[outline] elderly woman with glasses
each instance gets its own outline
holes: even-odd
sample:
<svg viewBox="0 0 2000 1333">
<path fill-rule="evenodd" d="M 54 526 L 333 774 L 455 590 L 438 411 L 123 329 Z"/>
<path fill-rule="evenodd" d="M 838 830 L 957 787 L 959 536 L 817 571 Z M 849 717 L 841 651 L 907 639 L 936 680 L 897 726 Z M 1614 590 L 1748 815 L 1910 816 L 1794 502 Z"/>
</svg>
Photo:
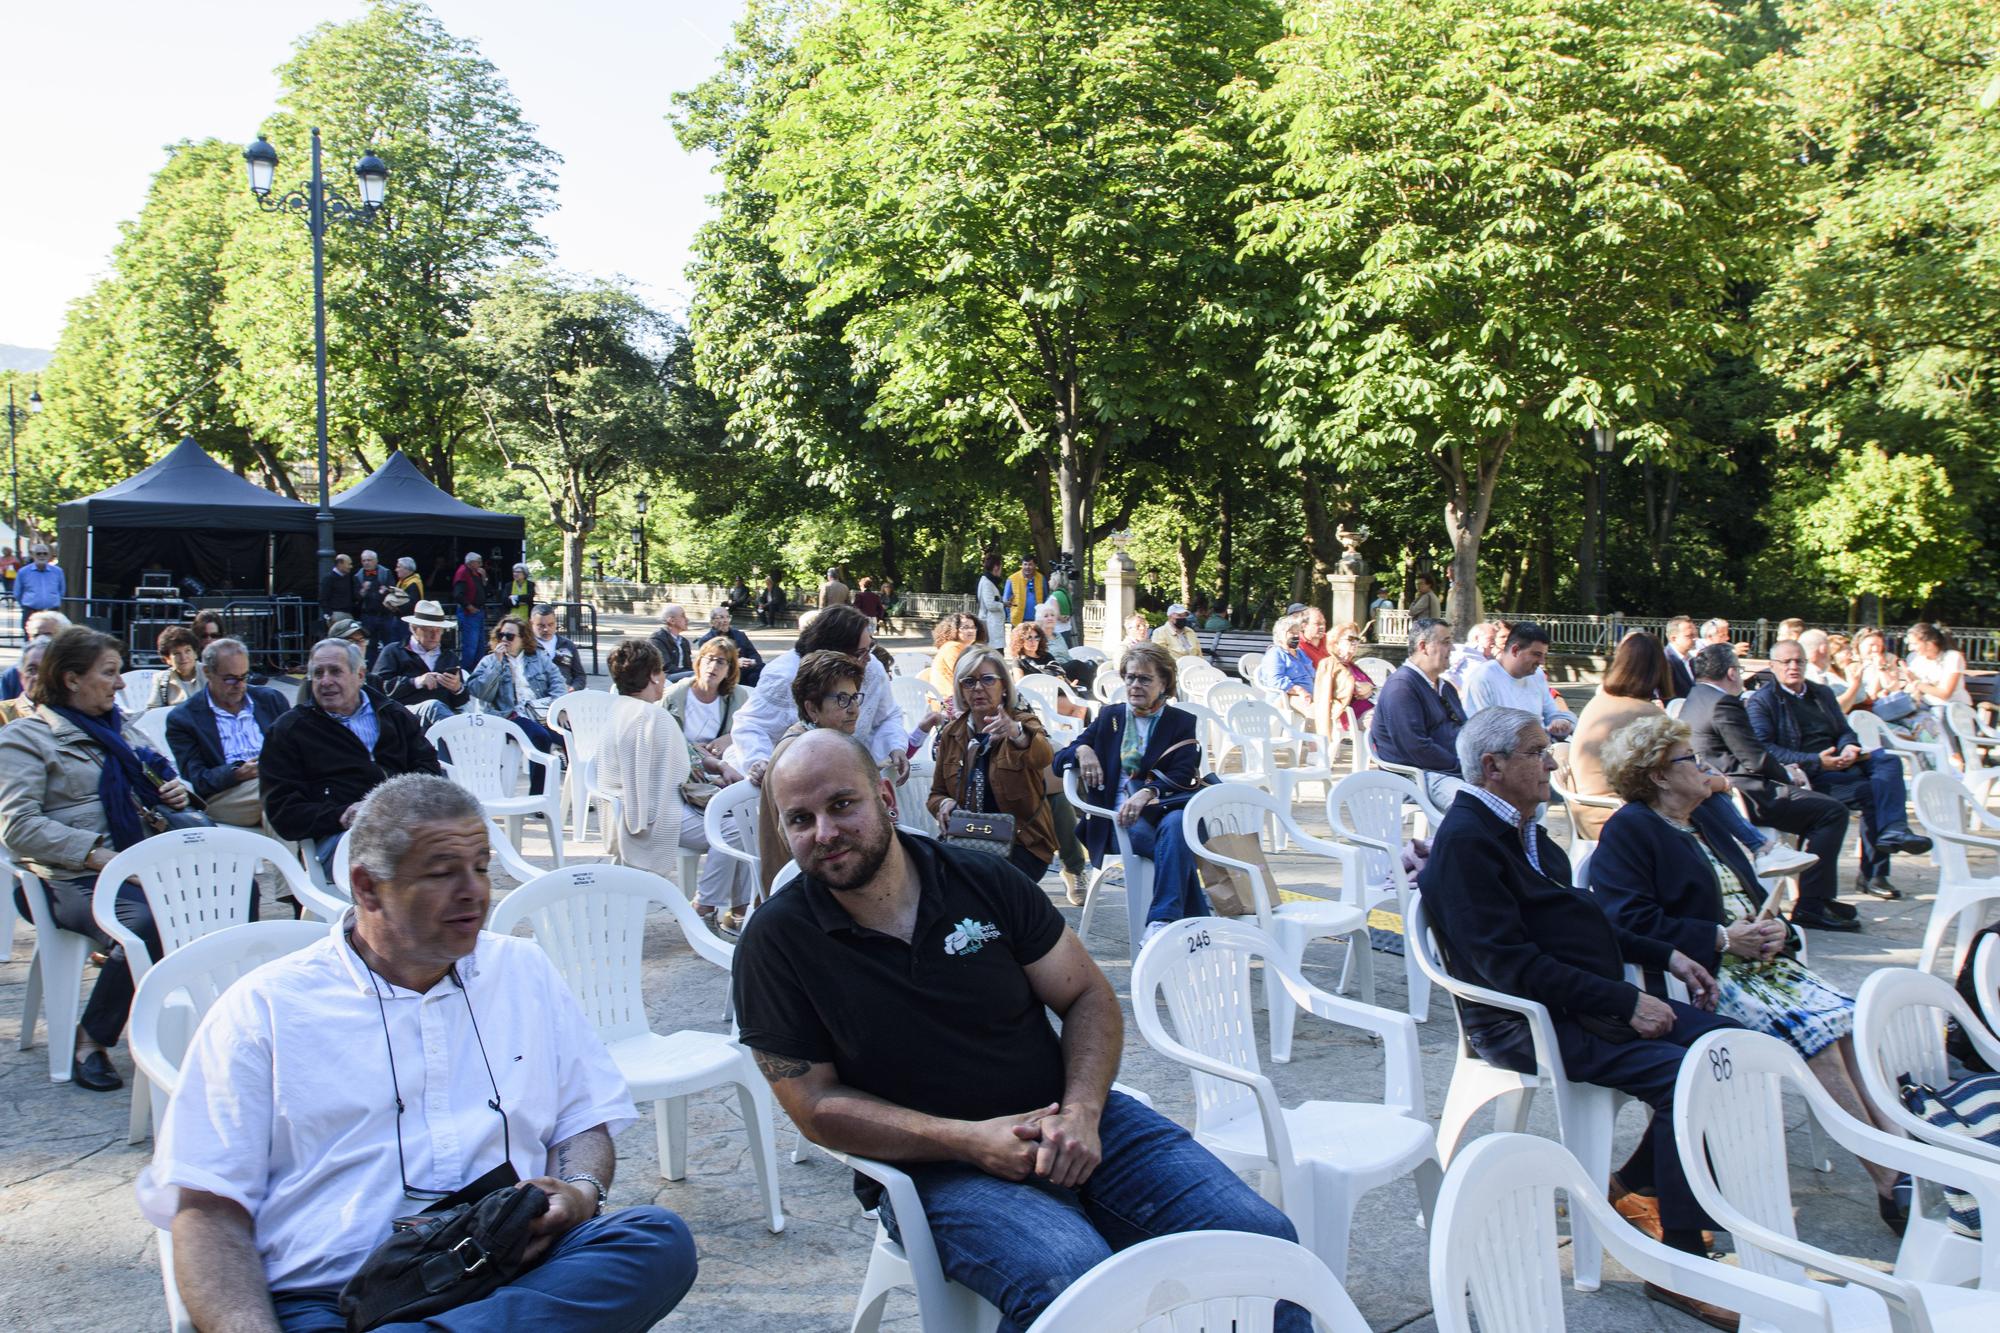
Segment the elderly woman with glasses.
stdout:
<svg viewBox="0 0 2000 1333">
<path fill-rule="evenodd" d="M 522 621 L 511 616 L 499 620 L 490 634 L 491 651 L 481 658 L 465 681 L 465 689 L 492 711 L 502 714 L 519 726 L 538 750 L 548 754 L 560 740 L 544 723 L 552 700 L 569 690 L 551 655 L 541 652 L 537 640 Z M 541 792 L 545 770 L 538 764 L 531 766 L 531 792 Z"/>
<path fill-rule="evenodd" d="M 1040 881 L 1057 853 L 1057 839 L 1044 781 L 1054 756 L 1045 729 L 1033 711 L 1018 702 L 1005 661 L 994 648 L 981 646 L 962 654 L 955 669 L 956 713 L 938 735 L 935 769 L 927 806 L 941 828 L 952 810 L 1012 815 L 1016 833 L 1006 859 L 1031 880 Z"/>
<path fill-rule="evenodd" d="M 1877 1124 L 1858 1090 L 1859 1076 L 1852 1044 L 1854 1001 L 1802 965 L 1794 955 L 1789 926 L 1767 910 L 1767 896 L 1749 859 L 1706 802 L 1727 783 L 1693 754 L 1688 726 L 1660 712 L 1628 723 L 1605 740 L 1601 754 L 1605 775 L 1626 804 L 1608 819 L 1587 868 L 1590 888 L 1617 926 L 1668 943 L 1712 972 L 1718 983 L 1717 1013 L 1793 1045 L 1843 1110 Z M 1896 1173 L 1863 1161 L 1876 1186 L 1881 1217 L 1899 1233 L 1907 1215 L 1906 1192 L 1898 1199 Z M 1629 1179 L 1619 1182 L 1629 1190 L 1643 1185 Z"/>
</svg>

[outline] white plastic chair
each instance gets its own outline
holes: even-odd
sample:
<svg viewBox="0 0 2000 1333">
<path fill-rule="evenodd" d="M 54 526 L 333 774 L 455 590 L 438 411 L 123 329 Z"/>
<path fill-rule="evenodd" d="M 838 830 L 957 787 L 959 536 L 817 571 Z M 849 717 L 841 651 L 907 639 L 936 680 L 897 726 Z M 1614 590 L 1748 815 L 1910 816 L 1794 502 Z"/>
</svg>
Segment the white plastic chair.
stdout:
<svg viewBox="0 0 2000 1333">
<path fill-rule="evenodd" d="M 249 922 L 257 899 L 256 871 L 268 863 L 295 897 L 312 890 L 305 873 L 285 845 L 247 829 L 220 826 L 161 832 L 116 854 L 97 877 L 93 894 L 93 914 L 100 928 L 121 946 L 136 986 L 156 962 L 142 939 L 117 919 L 117 893 L 127 880 L 137 880 L 147 899 L 165 956 L 214 931 Z M 128 1142 L 141 1143 L 148 1134 L 151 1107 L 143 1070 L 134 1078 Z"/>
<path fill-rule="evenodd" d="M 565 862 L 562 820 L 562 774 L 555 756 L 539 752 L 519 727 L 505 717 L 494 713 L 458 714 L 444 719 L 427 729 L 426 739 L 451 755 L 442 765 L 446 774 L 474 795 L 488 816 L 503 820 L 510 841 L 519 849 L 526 816 L 541 817 L 547 825 L 554 863 L 560 868 Z M 519 791 L 523 763 L 538 765 L 543 769 L 543 791 L 537 795 Z"/>
<path fill-rule="evenodd" d="M 1990 800 L 1996 783 L 2000 783 L 2000 766 L 1989 762 L 1993 752 L 2000 751 L 2000 733 L 1982 725 L 1970 704 L 1954 703 L 1943 709 L 1947 734 L 1957 745 L 1962 761 L 1960 779 L 1982 802 Z"/>
<path fill-rule="evenodd" d="M 1415 1023 L 1406 1015 L 1340 998 L 1307 983 L 1277 941 L 1245 920 L 1203 917 L 1179 921 L 1147 943 L 1134 967 L 1131 992 L 1136 1023 L 1148 1046 L 1191 1070 L 1195 1093 L 1194 1138 L 1233 1170 L 1276 1176 L 1276 1201 L 1296 1226 L 1300 1240 L 1344 1282 L 1355 1206 L 1364 1193 L 1413 1173 L 1423 1215 L 1431 1217 L 1442 1175 L 1433 1129 L 1427 1117 Z M 1386 1090 L 1382 1102 L 1307 1101 L 1288 1110 L 1260 1068 L 1255 1043 L 1253 962 L 1261 960 L 1267 985 L 1275 978 L 1293 1004 L 1324 1020 L 1372 1034 L 1383 1043 Z M 1162 1023 L 1156 1008 L 1163 991 L 1173 1030 Z"/>
<path fill-rule="evenodd" d="M 1223 717 L 1201 702 L 1177 701 L 1167 705 L 1186 712 L 1196 718 L 1203 750 L 1216 772 L 1220 774 L 1229 754 L 1243 748 L 1243 740 L 1232 733 Z"/>
<path fill-rule="evenodd" d="M 551 703 L 545 724 L 563 737 L 566 756 L 564 787 L 570 827 L 578 840 L 586 839 L 589 817 L 600 789 L 600 769 L 602 750 L 616 696 L 608 691 L 579 689 L 556 697 Z"/>
<path fill-rule="evenodd" d="M 1142 941 L 1146 915 L 1152 894 L 1153 862 L 1133 852 L 1128 830 L 1118 825 L 1113 811 L 1088 803 L 1081 795 L 1075 768 L 1063 772 L 1064 795 L 1080 817 L 1093 816 L 1106 820 L 1113 836 L 1114 855 L 1107 855 L 1103 864 L 1092 870 L 1087 884 L 1085 901 L 1077 928 L 1079 937 L 1087 940 L 1105 881 L 1114 870 L 1118 871 L 1125 891 L 1128 923 L 1128 958 L 1136 958 Z"/>
<path fill-rule="evenodd" d="M 1417 792 L 1408 781 L 1389 773 L 1359 772 L 1344 778 L 1327 794 L 1326 815 L 1334 844 L 1341 849 L 1343 900 L 1366 911 L 1387 910 L 1397 914 L 1407 935 L 1412 889 L 1401 858 L 1405 805 L 1421 805 Z M 1404 955 L 1408 1012 L 1416 1022 L 1427 1022 L 1431 985 L 1406 937 Z"/>
<path fill-rule="evenodd" d="M 1125 702 L 1125 691 L 1122 677 L 1107 665 L 1099 670 L 1091 688 L 1092 697 L 1099 705 Z"/>
<path fill-rule="evenodd" d="M 187 1044 L 200 1021 L 229 987 L 259 966 L 326 938 L 327 925 L 300 921 L 271 921 L 231 926 L 193 941 L 160 961 L 137 987 L 130 1015 L 128 1037 L 135 1065 L 151 1088 L 151 1104 L 155 1122 L 163 1118 L 172 1095 L 177 1091 Z M 173 1333 L 194 1333 L 194 1325 L 178 1294 L 170 1230 L 156 1229 L 166 1304 Z"/>
<path fill-rule="evenodd" d="M 1684 697 L 1677 697 L 1665 703 L 1664 710 L 1668 717 L 1678 720 L 1686 701 Z"/>
<path fill-rule="evenodd" d="M 0 945 L 4 945 L 4 953 L 0 955 L 0 962 L 11 963 L 14 959 L 16 929 L 20 919 L 13 890 L 19 881 L 20 871 L 2 847 L 0 849 Z"/>
<path fill-rule="evenodd" d="M 919 649 L 905 649 L 891 652 L 892 675 L 903 677 L 916 677 L 924 675 L 931 670 L 935 654 L 930 651 Z"/>
<path fill-rule="evenodd" d="M 1395 665 L 1385 659 L 1369 656 L 1358 658 L 1355 663 L 1377 688 L 1378 692 L 1395 669 Z"/>
<path fill-rule="evenodd" d="M 1421 894 L 1412 893 L 1406 923 L 1405 948 L 1414 951 L 1426 976 L 1460 1002 L 1477 1002 L 1518 1014 L 1527 1022 L 1537 1066 L 1533 1074 L 1521 1074 L 1489 1063 L 1472 1048 L 1461 1019 L 1454 1068 L 1440 1118 L 1437 1146 L 1448 1169 L 1473 1117 L 1490 1102 L 1494 1105 L 1496 1131 L 1518 1133 L 1526 1129 L 1534 1092 L 1546 1089 L 1554 1104 L 1558 1139 L 1585 1169 L 1596 1197 L 1603 1198 L 1608 1190 L 1616 1115 L 1624 1096 L 1610 1088 L 1568 1080 L 1548 1009 L 1542 1004 L 1460 981 L 1444 970 L 1425 918 Z M 1577 1291 L 1595 1291 L 1601 1283 L 1602 1249 L 1589 1214 L 1571 1209 L 1573 1281 Z"/>
<path fill-rule="evenodd" d="M 2000 1032 L 2000 937 L 1989 937 L 1977 950 L 1974 961 L 1974 981 L 1982 1012 L 1982 1016 L 1990 1031 Z"/>
<path fill-rule="evenodd" d="M 1237 659 L 1236 668 L 1239 679 L 1246 684 L 1253 684 L 1262 670 L 1265 659 L 1265 652 L 1242 653 Z"/>
<path fill-rule="evenodd" d="M 711 853 L 747 863 L 751 868 L 753 878 L 759 874 L 758 812 L 761 796 L 760 789 L 745 778 L 725 787 L 713 796 L 704 811 L 704 829 Z"/>
<path fill-rule="evenodd" d="M 1330 792 L 1334 778 L 1331 768 L 1310 751 L 1314 740 L 1306 732 L 1293 726 L 1280 709 L 1260 700 L 1243 700 L 1232 705 L 1224 715 L 1227 728 L 1242 744 L 1246 763 L 1242 779 L 1267 788 L 1288 808 L 1294 803 L 1298 789 L 1310 782 L 1323 783 Z M 1289 744 L 1298 748 L 1302 762 L 1287 766 L 1279 762 L 1279 751 Z"/>
<path fill-rule="evenodd" d="M 1264 790 L 1240 784 L 1203 787 L 1186 805 L 1181 834 L 1198 863 L 1204 860 L 1248 873 L 1256 900 L 1256 924 L 1274 943 L 1281 958 L 1294 969 L 1301 967 L 1306 946 L 1317 940 L 1345 937 L 1349 964 L 1358 960 L 1362 995 L 1372 1005 L 1374 998 L 1373 960 L 1365 910 L 1330 894 L 1292 902 L 1281 901 L 1278 884 L 1267 880 L 1260 866 L 1218 853 L 1202 840 L 1226 833 L 1251 834 L 1263 842 L 1267 824 L 1288 834 L 1300 853 L 1339 863 L 1343 849 L 1306 833 L 1294 820 L 1289 806 Z M 1272 1062 L 1288 1063 L 1298 1006 L 1276 969 L 1266 967 L 1265 978 Z"/>
<path fill-rule="evenodd" d="M 1071 659 L 1078 661 L 1101 664 L 1109 660 L 1108 655 L 1100 649 L 1087 645 L 1079 645 L 1070 649 Z"/>
<path fill-rule="evenodd" d="M 1835 1333 L 1825 1295 L 1673 1249 L 1626 1224 L 1592 1184 L 1584 1167 L 1559 1144 L 1530 1135 L 1504 1133 L 1486 1136 L 1457 1155 L 1446 1177 L 1431 1231 L 1430 1278 L 1434 1316 L 1439 1333 L 1473 1333 L 1475 1317 L 1479 1333 L 1564 1333 L 1566 1323 L 1560 1288 L 1555 1193 L 1562 1190 L 1571 1216 L 1586 1214 L 1612 1256 L 1643 1281 L 1744 1315 L 1742 1333 Z"/>
<path fill-rule="evenodd" d="M 915 676 L 896 675 L 889 678 L 892 697 L 901 713 L 906 729 L 913 732 L 924 715 L 942 704 L 935 690 L 928 681 Z"/>
<path fill-rule="evenodd" d="M 19 1046 L 23 1051 L 32 1048 L 37 1019 L 46 1005 L 49 1071 L 52 1082 L 69 1083 L 75 1050 L 75 1033 L 82 1005 L 80 991 L 83 971 L 94 943 L 90 937 L 61 928 L 56 924 L 49 904 L 46 885 L 40 877 L 9 861 L 6 869 L 21 886 L 36 938 L 25 987 Z"/>
<path fill-rule="evenodd" d="M 1933 975 L 1905 968 L 1883 968 L 1869 975 L 1859 991 L 1853 1040 L 1864 1093 L 1882 1121 L 1919 1141 L 1948 1150 L 1962 1151 L 2000 1168 L 2000 1147 L 1938 1128 L 1906 1109 L 1897 1094 L 1900 1075 L 1937 1089 L 1953 1079 L 1944 1041 L 1944 1020 L 1954 1018 L 1990 1068 L 2000 1068 L 2000 1043 L 1951 985 Z M 1895 1270 L 1900 1278 L 1960 1285 L 1979 1277 L 1979 1244 L 1950 1229 L 1937 1191 L 1921 1178 L 1917 1183 Z"/>
<path fill-rule="evenodd" d="M 1570 764 L 1571 748 L 1569 741 L 1555 742 L 1550 749 L 1557 765 L 1550 778 L 1552 794 L 1561 804 L 1570 829 L 1569 854 L 1574 865 L 1595 846 L 1596 840 L 1585 836 L 1583 823 L 1578 813 L 1580 809 L 1615 811 L 1625 803 L 1616 796 L 1581 795 L 1574 790 Z"/>
<path fill-rule="evenodd" d="M 148 745 L 161 755 L 171 760 L 172 753 L 167 736 L 167 722 L 172 710 L 167 707 L 148 710 L 129 720 L 128 727 L 138 732 Z"/>
<path fill-rule="evenodd" d="M 1926 740 L 1912 740 L 1896 734 L 1870 711 L 1858 708 L 1846 716 L 1864 752 L 1883 748 L 1902 761 L 1911 782 L 1924 771 L 1954 772 L 1949 758 L 1950 747 L 1946 739 Z"/>
<path fill-rule="evenodd" d="M 895 787 L 897 799 L 897 822 L 899 826 L 934 837 L 938 836 L 939 828 L 928 807 L 927 800 L 932 788 L 935 771 L 935 762 L 926 756 L 910 759 L 906 779 Z"/>
<path fill-rule="evenodd" d="M 1954 923 L 1958 926 L 1955 956 L 1963 966 L 1969 941 L 1983 923 L 1990 908 L 2000 902 L 2000 874 L 1975 875 L 1971 869 L 1967 850 L 1983 850 L 2000 856 L 2000 821 L 1986 814 L 1970 792 L 1949 772 L 1920 773 L 1912 789 L 1912 802 L 1924 834 L 1933 840 L 1932 856 L 1939 868 L 1938 889 L 1925 930 L 1918 968 L 1928 973 L 1934 966 L 1946 932 Z"/>
<path fill-rule="evenodd" d="M 119 711 L 130 721 L 144 711 L 150 699 L 153 683 L 160 669 L 134 669 L 121 672 L 122 684 L 115 697 L 115 702 Z"/>
<path fill-rule="evenodd" d="M 1194 659 L 1183 659 L 1177 666 L 1176 672 L 1178 697 L 1184 701 L 1202 701 L 1208 688 L 1229 678 L 1221 670 L 1205 662 Z"/>
<path fill-rule="evenodd" d="M 1028 1333 L 1153 1333 L 1170 1329 L 1188 1333 L 1269 1333 L 1277 1301 L 1291 1302 L 1310 1312 L 1320 1333 L 1368 1333 L 1368 1326 L 1333 1272 L 1298 1245 L 1278 1238 L 1243 1232 L 1206 1231 L 1162 1236 L 1130 1247 L 1105 1260 L 1069 1286 L 1029 1327 Z"/>
<path fill-rule="evenodd" d="M 650 1028 L 642 985 L 642 959 L 647 911 L 654 905 L 665 906 L 697 955 L 728 972 L 734 949 L 701 923 L 681 890 L 662 878 L 631 867 L 584 864 L 550 871 L 516 889 L 493 910 L 488 928 L 505 935 L 526 919 L 609 1051 L 636 1102 L 654 1102 L 662 1177 L 678 1181 L 686 1175 L 686 1098 L 721 1085 L 734 1085 L 764 1203 L 767 1228 L 775 1234 L 784 1228 L 777 1173 L 772 1094 L 747 1048 L 723 1034 L 686 1030 L 661 1035 Z"/>
<path fill-rule="evenodd" d="M 1819 1123 L 1835 1141 L 1864 1160 L 1973 1193 L 1983 1211 L 2000 1210 L 2000 1170 L 1971 1156 L 1888 1134 L 1851 1117 L 1836 1104 L 1794 1050 L 1777 1038 L 1749 1031 L 1709 1032 L 1690 1047 L 1678 1074 L 1673 1111 L 1678 1149 L 1691 1189 L 1705 1211 L 1732 1236 L 1741 1268 L 1815 1290 L 1826 1298 L 1838 1329 L 1929 1329 L 1941 1333 L 1986 1333 L 2000 1320 L 2000 1238 L 1991 1238 L 1980 1246 L 1981 1290 L 1909 1281 L 1797 1239 L 1781 1099 L 1786 1091 L 1802 1096 Z M 1814 1269 L 1847 1284 L 1822 1284 L 1807 1276 Z"/>
</svg>

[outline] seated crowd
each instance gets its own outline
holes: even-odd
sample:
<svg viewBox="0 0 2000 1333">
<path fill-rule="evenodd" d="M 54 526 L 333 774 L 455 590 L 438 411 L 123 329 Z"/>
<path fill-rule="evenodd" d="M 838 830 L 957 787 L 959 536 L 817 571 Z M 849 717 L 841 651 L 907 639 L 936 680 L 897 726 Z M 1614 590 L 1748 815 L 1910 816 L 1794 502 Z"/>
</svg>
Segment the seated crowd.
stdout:
<svg viewBox="0 0 2000 1333">
<path fill-rule="evenodd" d="M 722 606 L 692 644 L 682 606 L 609 655 L 613 700 L 597 751 L 610 858 L 679 881 L 685 854 L 706 854 L 689 893 L 707 926 L 736 943 L 730 987 L 740 1038 L 801 1134 L 828 1149 L 896 1163 L 914 1179 L 945 1274 L 1000 1308 L 1002 1330 L 1023 1330 L 1071 1283 L 1116 1250 L 1164 1233 L 1227 1229 L 1297 1239 L 1293 1223 L 1178 1125 L 1114 1086 L 1125 1033 L 1116 992 L 1040 884 L 1055 872 L 1076 905 L 1089 869 L 1123 846 L 1154 869 L 1143 939 L 1211 909 L 1184 826 L 1185 805 L 1207 782 L 1199 721 L 1173 704 L 1186 667 L 1208 655 L 1186 606 L 1127 627 L 1116 700 L 1043 718 L 1016 689 L 1022 677 L 1051 674 L 1089 695 L 1097 662 L 1073 654 L 1067 610 L 1027 562 L 994 590 L 1006 642 L 971 613 L 940 619 L 926 682 L 938 705 L 909 726 L 878 645 L 879 595 L 829 595 L 787 650 L 764 659 Z M 132 975 L 91 913 L 97 872 L 144 835 L 148 808 L 187 809 L 306 844 L 329 877 L 344 835 L 352 907 L 324 938 L 232 986 L 199 1027 L 137 1195 L 147 1220 L 172 1231 L 179 1292 L 199 1327 L 347 1328 L 345 1286 L 405 1215 L 517 1188 L 533 1204 L 518 1272 L 432 1327 L 646 1328 L 677 1306 L 696 1280 L 695 1242 L 681 1218 L 653 1205 L 603 1212 L 633 1098 L 569 988 L 535 943 L 489 932 L 489 823 L 475 798 L 448 780 L 425 730 L 477 703 L 550 751 L 549 704 L 589 681 L 530 585 L 469 661 L 442 643 L 465 620 L 418 596 L 390 634 L 379 594 L 312 648 L 298 699 L 252 681 L 250 651 L 236 638 L 169 629 L 148 704 L 170 708 L 160 755 L 119 708 L 121 651 L 108 635 L 44 621 L 17 668 L 25 699 L 0 714 L 0 845 L 48 885 L 51 912 L 106 953 L 78 1027 L 72 1082 L 97 1091 L 123 1086 L 112 1057 L 132 1002 Z M 1573 714 L 1549 683 L 1547 629 L 1488 622 L 1462 650 L 1445 621 L 1415 618 L 1404 662 L 1378 681 L 1361 663 L 1362 629 L 1306 607 L 1280 617 L 1258 683 L 1323 740 L 1362 727 L 1379 763 L 1409 775 L 1442 819 L 1408 855 L 1443 964 L 1453 978 L 1547 1005 L 1569 1079 L 1616 1088 L 1651 1107 L 1651 1123 L 1610 1184 L 1618 1211 L 1674 1248 L 1705 1254 L 1711 1221 L 1690 1190 L 1673 1131 L 1674 1086 L 1686 1048 L 1709 1031 L 1748 1027 L 1792 1045 L 1842 1110 L 1873 1123 L 1853 1051 L 1854 1000 L 1799 961 L 1800 928 L 1860 930 L 1836 875 L 1851 811 L 1862 815 L 1858 888 L 1891 900 L 1890 857 L 1930 849 L 1909 826 L 1901 761 L 1859 742 L 1847 713 L 1902 694 L 1924 718 L 1963 699 L 1965 659 L 1930 625 L 1911 630 L 1912 662 L 1887 658 L 1878 632 L 1845 646 L 1801 625 L 1770 649 L 1768 680 L 1751 690 L 1726 621 L 1625 637 L 1588 705 Z M 1458 1020 L 1480 1059 L 1528 1074 L 1537 1060 L 1526 1024 L 1512 1012 L 1462 1002 Z M 718 852 L 703 812 L 736 782 L 756 786 L 757 827 Z M 1561 776 L 1589 859 L 1585 868 L 1537 822 Z M 1864 1160 L 1884 1222 L 1902 1228 L 1911 1180 Z M 118 890 L 118 919 L 160 951 L 146 896 L 135 881 Z M 1734 1315 L 1648 1283 L 1646 1294 L 1722 1328 Z M 1005 846 L 972 849 L 965 815 L 1012 821 Z M 889 1200 L 856 1177 L 860 1202 L 899 1235 Z M 1788 921 L 1761 881 L 1799 876 Z M 943 836 L 917 836 L 907 806 L 920 802 Z M 1306 1333 L 1306 1313 L 1281 1304 L 1274 1327 Z M 1084 818 L 1060 795 L 1071 772 L 1083 805 L 1109 814 Z"/>
</svg>

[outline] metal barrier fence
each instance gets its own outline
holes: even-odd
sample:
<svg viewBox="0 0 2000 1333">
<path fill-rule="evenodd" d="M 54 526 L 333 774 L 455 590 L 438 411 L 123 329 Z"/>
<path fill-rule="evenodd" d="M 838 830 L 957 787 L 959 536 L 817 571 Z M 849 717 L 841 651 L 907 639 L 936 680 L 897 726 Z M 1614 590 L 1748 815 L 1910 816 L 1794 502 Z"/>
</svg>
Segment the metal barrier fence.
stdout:
<svg viewBox="0 0 2000 1333">
<path fill-rule="evenodd" d="M 226 636 L 241 639 L 250 653 L 252 670 L 267 674 L 292 671 L 303 665 L 306 650 L 318 636 L 320 622 L 315 605 L 296 597 L 259 597 L 232 599 L 204 605 L 176 596 L 172 597 L 118 599 L 101 597 L 65 599 L 63 611 L 75 623 L 107 633 L 118 641 L 133 666 L 155 665 L 158 661 L 156 644 L 160 632 L 175 626 L 188 627 L 196 611 L 212 611 L 221 618 Z"/>
<path fill-rule="evenodd" d="M 600 673 L 597 613 L 597 606 L 587 602 L 558 602 L 549 604 L 557 615 L 559 632 L 570 638 L 581 653 L 587 650 L 589 654 L 589 670 L 592 675 Z"/>
<path fill-rule="evenodd" d="M 25 617 L 15 596 L 11 594 L 0 594 L 0 643 L 25 647 Z"/>
</svg>

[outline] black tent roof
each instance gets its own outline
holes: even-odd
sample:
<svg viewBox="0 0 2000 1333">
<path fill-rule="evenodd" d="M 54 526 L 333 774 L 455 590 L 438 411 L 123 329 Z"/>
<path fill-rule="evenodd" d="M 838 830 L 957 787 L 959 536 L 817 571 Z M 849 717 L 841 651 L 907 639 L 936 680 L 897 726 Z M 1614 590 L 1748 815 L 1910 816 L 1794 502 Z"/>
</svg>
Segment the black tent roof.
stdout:
<svg viewBox="0 0 2000 1333">
<path fill-rule="evenodd" d="M 58 506 L 58 528 L 65 532 L 94 528 L 248 529 L 258 532 L 313 532 L 315 511 L 310 506 L 262 488 L 221 466 L 187 435 L 165 455 L 130 478 L 95 494 Z"/>
<path fill-rule="evenodd" d="M 392 531 L 428 532 L 462 537 L 525 538 L 526 520 L 520 516 L 481 510 L 444 492 L 427 479 L 401 451 L 396 451 L 372 474 L 331 500 L 337 531 L 367 532 Z"/>
</svg>

